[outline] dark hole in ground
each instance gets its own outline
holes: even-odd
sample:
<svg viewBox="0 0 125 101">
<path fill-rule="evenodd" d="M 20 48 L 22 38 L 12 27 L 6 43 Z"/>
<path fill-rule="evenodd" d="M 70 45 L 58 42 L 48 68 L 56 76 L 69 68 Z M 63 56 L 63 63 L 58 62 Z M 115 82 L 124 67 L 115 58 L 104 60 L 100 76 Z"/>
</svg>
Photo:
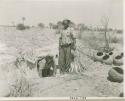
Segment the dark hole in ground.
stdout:
<svg viewBox="0 0 125 101">
<path fill-rule="evenodd" d="M 42 77 L 48 77 L 53 75 L 53 71 L 48 68 L 49 69 L 42 69 Z"/>
<path fill-rule="evenodd" d="M 117 67 L 112 68 L 118 72 L 118 73 L 123 74 L 123 70 L 124 69 Z"/>
<path fill-rule="evenodd" d="M 109 57 L 109 55 L 105 55 L 103 58 L 103 60 L 107 60 Z"/>
<path fill-rule="evenodd" d="M 114 58 L 116 59 L 121 59 L 122 57 L 123 56 L 119 56 L 119 55 Z"/>
<path fill-rule="evenodd" d="M 51 69 L 52 66 L 52 69 L 54 69 L 54 61 L 53 56 L 49 56 L 49 55 L 45 57 L 40 57 L 37 61 L 37 70 L 41 78 L 42 77 L 46 77 L 53 76 L 54 71 L 52 70 Z M 43 62 L 41 61 L 45 60 L 44 68 L 43 66 L 41 70 L 40 68 L 42 66 L 44 65 L 39 62 Z"/>
<path fill-rule="evenodd" d="M 97 52 L 97 54 L 98 56 L 102 56 L 103 54 L 103 52 Z"/>
</svg>

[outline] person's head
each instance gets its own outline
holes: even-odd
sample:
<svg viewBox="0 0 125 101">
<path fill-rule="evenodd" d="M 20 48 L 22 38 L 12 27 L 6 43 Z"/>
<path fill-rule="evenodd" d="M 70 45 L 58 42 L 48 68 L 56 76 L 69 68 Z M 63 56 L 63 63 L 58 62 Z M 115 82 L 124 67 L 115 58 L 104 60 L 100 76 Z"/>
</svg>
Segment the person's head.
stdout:
<svg viewBox="0 0 125 101">
<path fill-rule="evenodd" d="M 67 19 L 65 19 L 65 21 L 64 19 L 62 23 L 64 27 L 64 29 L 67 29 L 68 28 L 70 23 L 71 23 L 71 21 Z"/>
</svg>

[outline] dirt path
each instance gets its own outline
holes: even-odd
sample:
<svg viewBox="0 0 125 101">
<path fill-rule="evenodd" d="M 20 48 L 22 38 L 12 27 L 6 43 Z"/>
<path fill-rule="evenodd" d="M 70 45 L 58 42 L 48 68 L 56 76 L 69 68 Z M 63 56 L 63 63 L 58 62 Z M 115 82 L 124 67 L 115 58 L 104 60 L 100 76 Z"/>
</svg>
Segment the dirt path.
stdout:
<svg viewBox="0 0 125 101">
<path fill-rule="evenodd" d="M 81 75 L 79 74 L 66 74 L 62 77 L 50 77 L 38 79 L 34 80 L 34 84 L 32 81 L 32 86 L 33 96 L 48 97 L 55 97 L 59 96 L 57 97 L 73 96 L 82 96 L 86 97 L 91 96 L 89 97 L 96 96 L 100 96 L 98 95 L 102 96 L 95 90 L 94 91 L 94 87 L 91 85 L 95 82 L 92 79 L 92 78 L 82 74 Z"/>
</svg>

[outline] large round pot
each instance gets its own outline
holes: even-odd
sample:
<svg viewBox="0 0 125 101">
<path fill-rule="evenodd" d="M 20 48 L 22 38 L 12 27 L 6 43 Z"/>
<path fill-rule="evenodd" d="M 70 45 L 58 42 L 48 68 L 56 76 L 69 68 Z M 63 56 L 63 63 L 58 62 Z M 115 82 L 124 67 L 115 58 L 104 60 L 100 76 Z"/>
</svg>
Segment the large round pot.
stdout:
<svg viewBox="0 0 125 101">
<path fill-rule="evenodd" d="M 108 75 L 108 80 L 110 80 L 112 82 L 119 82 L 119 83 L 123 82 L 123 69 L 118 67 L 113 67 L 113 68 L 109 70 Z"/>
<path fill-rule="evenodd" d="M 103 55 L 102 62 L 108 65 L 112 65 L 113 63 L 113 56 L 107 55 L 107 53 L 104 57 Z"/>
<path fill-rule="evenodd" d="M 102 52 L 96 52 L 94 55 L 94 60 L 96 61 L 100 61 L 101 62 L 104 55 L 106 55 Z"/>
<path fill-rule="evenodd" d="M 119 55 L 115 56 L 113 60 L 113 64 L 117 66 L 123 65 L 123 56 Z"/>
</svg>

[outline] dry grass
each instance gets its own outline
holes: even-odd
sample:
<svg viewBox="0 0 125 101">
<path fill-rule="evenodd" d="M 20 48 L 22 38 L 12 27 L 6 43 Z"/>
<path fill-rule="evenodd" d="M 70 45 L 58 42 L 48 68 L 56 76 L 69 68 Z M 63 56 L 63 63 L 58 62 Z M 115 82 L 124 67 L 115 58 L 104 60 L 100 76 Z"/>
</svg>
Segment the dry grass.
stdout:
<svg viewBox="0 0 125 101">
<path fill-rule="evenodd" d="M 9 71 L 11 72 L 9 73 L 14 73 L 10 75 L 15 75 L 15 78 L 10 78 L 10 82 L 12 79 L 16 79 L 14 81 L 10 86 L 10 97 L 26 97 L 31 96 L 31 87 L 29 83 L 27 75 L 30 71 L 31 70 L 27 68 L 29 67 L 25 67 L 27 66 L 19 60 L 20 61 L 16 61 L 19 62 L 18 65 L 19 63 L 18 67 L 14 68 L 16 69 L 12 71 L 14 72 Z M 22 57 L 21 55 L 20 57 Z"/>
<path fill-rule="evenodd" d="M 97 32 L 91 31 L 87 31 L 82 33 L 82 38 L 80 39 L 84 42 L 82 43 L 87 45 L 87 47 L 93 48 L 91 49 L 99 50 L 104 48 L 105 47 L 105 43 L 104 36 L 103 32 Z M 108 35 L 109 45 L 109 46 L 112 46 L 110 44 L 114 43 L 115 44 L 120 44 L 118 45 L 123 44 L 123 37 L 122 39 L 123 35 L 124 34 L 113 33 L 115 32 L 110 32 L 106 35 Z M 116 47 L 111 47 L 109 47 L 114 49 Z"/>
<path fill-rule="evenodd" d="M 31 90 L 29 82 L 28 82 L 24 76 L 20 77 L 22 78 L 17 78 L 15 85 L 12 85 L 11 90 L 10 97 L 27 97 L 31 96 Z"/>
</svg>

